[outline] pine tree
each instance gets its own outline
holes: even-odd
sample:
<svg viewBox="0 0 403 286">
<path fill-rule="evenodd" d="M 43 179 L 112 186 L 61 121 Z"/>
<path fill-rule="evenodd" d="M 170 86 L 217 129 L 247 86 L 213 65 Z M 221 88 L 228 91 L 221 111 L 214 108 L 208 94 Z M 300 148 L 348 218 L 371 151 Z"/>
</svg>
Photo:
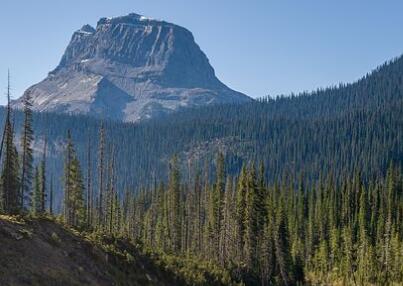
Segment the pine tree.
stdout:
<svg viewBox="0 0 403 286">
<path fill-rule="evenodd" d="M 85 223 L 84 190 L 83 180 L 79 161 L 77 159 L 72 140 L 70 131 L 68 129 L 65 162 L 64 189 L 64 217 L 66 224 L 76 227 L 83 227 Z"/>
<path fill-rule="evenodd" d="M 99 133 L 100 140 L 99 138 L 98 163 L 98 207 L 97 205 L 98 212 L 97 217 L 98 215 L 98 228 L 103 228 L 104 222 L 104 211 L 103 207 L 104 203 L 104 172 L 105 165 L 104 167 L 105 153 L 105 132 L 104 125 L 102 122 Z"/>
<path fill-rule="evenodd" d="M 259 261 L 260 265 L 260 276 L 261 284 L 266 286 L 267 285 L 273 285 L 273 276 L 276 266 L 275 257 L 274 236 L 273 238 L 274 231 L 273 226 L 270 219 L 265 224 L 262 238 L 261 249 L 260 247 L 261 253 Z"/>
<path fill-rule="evenodd" d="M 24 114 L 24 120 L 21 137 L 21 148 L 22 152 L 21 165 L 21 188 L 20 192 L 21 206 L 24 207 L 26 198 L 31 192 L 32 185 L 33 157 L 32 142 L 34 138 L 33 136 L 32 121 L 32 107 L 31 96 L 30 92 L 26 92 L 28 93 L 23 97 L 23 102 L 24 106 L 23 110 Z"/>
<path fill-rule="evenodd" d="M 201 250 L 202 244 L 203 243 L 202 239 L 203 231 L 203 203 L 202 190 L 200 174 L 201 173 L 197 172 L 194 181 L 194 195 L 195 211 L 193 225 L 194 223 L 194 238 L 192 243 L 192 247 L 193 251 L 197 253 L 202 251 Z"/>
<path fill-rule="evenodd" d="M 31 213 L 35 215 L 40 215 L 44 214 L 45 210 L 44 205 L 45 207 L 45 194 L 43 193 L 44 189 L 43 186 L 42 165 L 42 161 L 40 167 L 36 166 L 35 168 L 34 181 L 34 186 L 33 191 L 31 197 Z"/>
<path fill-rule="evenodd" d="M 158 216 L 156 224 L 155 236 L 156 244 L 158 249 L 165 252 L 168 251 L 168 245 L 171 239 L 169 234 L 168 211 L 168 205 L 167 194 L 163 183 L 161 183 L 159 187 L 158 194 Z"/>
<path fill-rule="evenodd" d="M 391 165 L 388 170 L 386 180 L 386 220 L 384 228 L 383 240 L 383 244 L 382 248 L 383 250 L 382 257 L 383 277 L 382 282 L 386 284 L 390 284 L 391 274 L 391 258 L 392 254 L 391 249 L 391 241 L 393 229 L 393 214 L 392 216 L 393 208 L 393 202 L 397 187 L 396 182 L 393 166 Z"/>
<path fill-rule="evenodd" d="M 53 198 L 54 194 L 53 185 L 53 177 L 52 175 L 50 179 L 49 194 L 49 213 L 52 217 L 53 213 Z"/>
<path fill-rule="evenodd" d="M 265 168 L 263 162 L 261 162 L 259 168 L 259 173 L 257 181 L 256 200 L 256 206 L 257 218 L 256 218 L 258 237 L 261 237 L 264 230 L 264 226 L 266 222 L 267 216 L 266 204 L 267 192 L 267 188 L 265 178 Z"/>
<path fill-rule="evenodd" d="M 243 252 L 244 246 L 245 228 L 244 221 L 246 209 L 246 205 L 247 181 L 247 173 L 246 168 L 247 167 L 243 166 L 238 181 L 236 201 L 236 240 L 237 246 L 237 262 L 242 262 L 244 258 Z"/>
<path fill-rule="evenodd" d="M 10 96 L 10 76 L 8 76 L 8 80 L 7 97 L 8 101 L 6 114 L 6 118 L 3 137 L 5 150 L 3 162 L 3 168 L 1 174 L 1 181 L 2 207 L 3 211 L 8 214 L 16 214 L 20 213 L 22 209 L 21 200 L 20 183 L 19 176 L 18 155 L 17 150 L 14 144 L 14 135 L 11 115 Z M 1 145 L 0 157 L 3 151 Z"/>
<path fill-rule="evenodd" d="M 368 282 L 369 278 L 371 274 L 371 259 L 372 261 L 371 253 L 371 249 L 369 244 L 368 235 L 368 220 L 367 203 L 367 196 L 366 190 L 362 187 L 361 191 L 359 203 L 358 226 L 359 227 L 358 234 L 357 267 L 357 278 L 359 282 L 363 285 Z"/>
<path fill-rule="evenodd" d="M 46 184 L 47 184 L 46 177 L 46 163 L 47 143 L 47 138 L 45 137 L 44 141 L 43 156 L 40 165 L 39 173 L 40 175 L 40 207 L 39 212 L 43 214 L 44 212 L 45 214 L 46 206 L 46 195 L 47 191 Z"/>
<path fill-rule="evenodd" d="M 109 164 L 109 178 L 107 186 L 107 200 L 106 209 L 108 212 L 108 216 L 107 220 L 109 223 L 108 230 L 109 228 L 109 233 L 112 233 L 112 230 L 114 222 L 114 211 L 115 203 L 114 205 L 115 193 L 115 182 L 114 163 L 115 165 L 114 159 L 115 161 L 114 153 L 114 149 L 112 146 L 111 156 Z"/>
<path fill-rule="evenodd" d="M 171 243 L 171 248 L 174 252 L 178 252 L 181 248 L 181 219 L 180 188 L 180 173 L 178 164 L 178 160 L 176 156 L 174 156 L 170 163 L 168 191 L 169 205 L 169 214 L 168 218 L 170 227 L 169 228 L 170 235 L 172 240 Z"/>
<path fill-rule="evenodd" d="M 220 234 L 222 215 L 222 205 L 223 197 L 225 190 L 225 175 L 224 158 L 221 152 L 217 155 L 216 166 L 216 181 L 214 187 L 211 191 L 210 207 L 209 212 L 209 237 L 211 241 L 212 250 L 211 248 L 212 256 L 217 260 L 219 252 Z"/>
<path fill-rule="evenodd" d="M 290 251 L 289 237 L 289 233 L 287 227 L 286 215 L 283 210 L 282 202 L 280 202 L 276 216 L 276 225 L 274 241 L 276 261 L 279 273 L 281 280 L 284 285 L 295 285 L 294 268 Z"/>
<path fill-rule="evenodd" d="M 245 229 L 243 241 L 244 241 L 244 246 L 245 262 L 249 270 L 255 269 L 256 265 L 258 236 L 258 224 L 259 210 L 260 202 L 258 202 L 259 196 L 259 192 L 258 188 L 256 184 L 256 177 L 255 166 L 251 164 L 247 177 L 247 188 L 245 200 L 244 228 Z"/>
<path fill-rule="evenodd" d="M 347 225 L 347 226 L 343 228 L 342 232 L 343 252 L 343 256 L 342 260 L 341 265 L 343 276 L 343 284 L 346 285 L 350 283 L 351 281 L 355 281 L 355 260 L 354 247 L 351 227 Z M 356 282 L 353 283 L 356 285 Z"/>
<path fill-rule="evenodd" d="M 90 227 L 92 224 L 92 214 L 93 210 L 92 209 L 93 203 L 92 182 L 92 172 L 91 167 L 92 169 L 91 162 L 91 141 L 89 137 L 88 139 L 87 154 L 87 188 L 86 209 L 86 215 L 87 227 Z"/>
<path fill-rule="evenodd" d="M 233 255 L 233 250 L 234 246 L 232 242 L 233 242 L 234 238 L 234 222 L 233 217 L 234 219 L 233 188 L 233 182 L 231 178 L 227 176 L 226 187 L 223 202 L 223 208 L 221 226 L 219 233 L 219 241 L 220 245 L 219 250 L 219 260 L 222 266 L 227 265 L 231 256 Z"/>
<path fill-rule="evenodd" d="M 41 188 L 40 175 L 39 168 L 37 167 L 35 167 L 34 180 L 34 186 L 33 191 L 31 197 L 31 212 L 33 215 L 37 215 L 41 213 Z"/>
<path fill-rule="evenodd" d="M 68 130 L 67 133 L 67 141 L 65 155 L 64 175 L 63 180 L 64 178 L 64 201 L 63 199 L 64 207 L 64 218 L 66 222 L 71 221 L 70 206 L 70 199 L 72 191 L 72 187 L 73 181 L 72 183 L 70 171 L 72 162 L 74 158 L 74 150 L 70 130 Z"/>
<path fill-rule="evenodd" d="M 71 221 L 67 222 L 69 224 L 76 227 L 85 227 L 85 216 L 84 193 L 84 187 L 82 174 L 79 161 L 75 156 L 72 162 L 70 172 L 72 184 L 72 191 L 70 197 L 70 201 L 69 205 L 71 209 L 70 211 L 71 215 Z"/>
</svg>

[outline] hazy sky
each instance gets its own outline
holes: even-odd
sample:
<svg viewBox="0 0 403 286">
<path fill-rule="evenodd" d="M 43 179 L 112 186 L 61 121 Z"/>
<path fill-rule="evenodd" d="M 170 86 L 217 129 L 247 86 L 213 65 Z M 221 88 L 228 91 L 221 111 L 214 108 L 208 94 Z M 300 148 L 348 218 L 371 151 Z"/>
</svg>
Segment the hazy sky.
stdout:
<svg viewBox="0 0 403 286">
<path fill-rule="evenodd" d="M 230 87 L 254 97 L 266 95 L 288 94 L 355 80 L 385 61 L 403 53 L 403 1 L 370 1 L 345 0 L 329 1 L 247 0 L 70 0 L 1 0 L 0 21 L 0 103 L 5 103 L 4 95 L 7 79 L 7 68 L 11 69 L 13 98 L 18 97 L 28 87 L 44 78 L 49 71 L 56 67 L 73 32 L 88 23 L 94 26 L 100 17 L 124 15 L 133 12 L 179 24 L 192 31 L 197 42 L 207 55 L 219 78 Z"/>
</svg>

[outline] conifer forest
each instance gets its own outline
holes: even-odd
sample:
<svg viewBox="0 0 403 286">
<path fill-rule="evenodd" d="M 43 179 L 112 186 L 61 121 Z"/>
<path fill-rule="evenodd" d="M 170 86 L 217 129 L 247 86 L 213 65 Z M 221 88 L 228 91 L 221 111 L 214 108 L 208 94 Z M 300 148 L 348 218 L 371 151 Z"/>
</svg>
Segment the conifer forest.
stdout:
<svg viewBox="0 0 403 286">
<path fill-rule="evenodd" d="M 358 83 L 289 98 L 265 99 L 252 104 L 223 106 L 175 114 L 161 121 L 157 120 L 133 125 L 114 122 L 101 122 L 84 117 L 79 119 L 48 114 L 33 114 L 29 96 L 25 99 L 23 112 L 15 111 L 9 105 L 3 112 L 5 117 L 1 150 L 1 210 L 4 214 L 59 217 L 65 224 L 81 231 L 100 233 L 129 239 L 144 249 L 164 255 L 209 262 L 209 266 L 227 270 L 229 281 L 251 285 L 301 285 L 308 281 L 328 284 L 335 282 L 345 285 L 397 285 L 403 281 L 403 234 L 402 117 L 402 66 L 400 60 L 390 63 L 400 67 L 394 83 L 392 77 L 382 77 L 380 73 L 390 72 L 391 66 L 382 67 Z M 148 165 L 149 179 L 130 187 L 119 182 L 124 175 L 119 171 L 127 161 L 121 157 L 134 151 L 132 147 L 121 142 L 122 133 L 131 134 L 136 147 L 143 145 L 139 162 L 158 156 L 157 149 L 173 154 L 166 163 L 166 175 L 161 175 Z M 179 132 L 183 141 L 199 141 L 230 138 L 235 141 L 210 149 L 215 159 L 201 158 L 199 164 L 185 164 L 185 155 L 171 145 Z M 366 90 L 383 89 L 382 85 L 390 86 L 390 94 L 371 93 Z M 32 142 L 41 137 L 39 151 L 34 151 Z M 56 141 L 61 138 L 63 150 L 55 150 Z M 367 100 L 351 96 L 361 93 L 368 96 Z M 228 151 L 226 144 L 236 144 L 237 148 Z M 144 146 L 149 137 L 156 146 Z M 203 125 L 198 121 L 202 114 L 207 114 Z M 42 139 L 41 129 L 48 129 L 48 135 Z M 97 128 L 95 135 L 86 133 L 91 128 Z M 57 126 L 45 123 L 53 120 L 60 122 Z M 222 117 L 231 117 L 231 122 L 223 122 Z M 349 108 L 337 108 L 349 101 Z M 317 110 L 309 111 L 311 104 L 318 106 Z M 49 157 L 62 161 L 58 166 Z M 178 142 L 178 146 L 187 146 L 187 142 Z M 166 138 L 167 142 L 161 142 L 157 138 Z M 130 171 L 140 173 L 136 167 Z M 88 144 L 93 139 L 97 144 Z"/>
<path fill-rule="evenodd" d="M 180 108 L 174 112 L 161 112 L 146 120 L 127 122 L 108 117 L 40 111 L 35 108 L 35 85 L 18 102 L 12 99 L 12 79 L 9 72 L 6 94 L 7 104 L 0 109 L 0 285 L 348 285 L 403 285 L 403 55 L 385 63 L 355 82 L 291 95 L 270 96 L 242 101 Z M 95 30 L 85 26 L 73 35 L 72 45 L 106 29 L 116 20 L 103 17 Z M 131 14 L 115 21 L 116 25 L 149 22 L 154 25 L 161 22 Z M 70 70 L 84 75 L 88 71 L 81 66 L 90 62 L 81 59 Z M 81 51 L 81 47 L 64 56 L 61 65 Z M 63 65 L 49 75 L 56 78 Z"/>
</svg>

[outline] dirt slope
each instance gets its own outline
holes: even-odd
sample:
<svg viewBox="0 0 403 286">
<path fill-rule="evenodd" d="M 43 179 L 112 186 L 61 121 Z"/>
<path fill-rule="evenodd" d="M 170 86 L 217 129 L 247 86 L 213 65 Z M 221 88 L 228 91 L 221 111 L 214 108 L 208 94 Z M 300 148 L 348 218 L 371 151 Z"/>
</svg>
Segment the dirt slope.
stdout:
<svg viewBox="0 0 403 286">
<path fill-rule="evenodd" d="M 0 216 L 0 285 L 4 286 L 13 285 L 183 285 L 172 274 L 161 269 L 154 265 L 150 259 L 140 254 L 134 246 L 127 241 L 103 238 L 101 243 L 93 241 L 65 228 L 61 225 L 47 219 L 23 220 L 17 220 L 8 217 Z"/>
</svg>

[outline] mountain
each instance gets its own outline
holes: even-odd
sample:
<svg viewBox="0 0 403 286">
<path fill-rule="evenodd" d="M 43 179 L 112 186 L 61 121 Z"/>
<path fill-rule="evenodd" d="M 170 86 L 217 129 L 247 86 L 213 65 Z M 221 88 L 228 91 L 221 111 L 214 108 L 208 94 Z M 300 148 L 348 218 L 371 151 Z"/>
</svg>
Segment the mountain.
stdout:
<svg viewBox="0 0 403 286">
<path fill-rule="evenodd" d="M 219 151 L 225 154 L 228 171 L 232 174 L 237 174 L 245 162 L 263 162 L 268 170 L 266 177 L 271 183 L 288 172 L 298 174 L 304 171 L 304 177 L 315 180 L 323 173 L 332 170 L 337 174 L 343 173 L 354 174 L 354 170 L 360 169 L 364 177 L 370 177 L 380 171 L 385 170 L 391 161 L 401 166 L 403 162 L 403 56 L 381 66 L 358 81 L 353 83 L 292 96 L 240 104 L 217 105 L 179 111 L 162 117 L 135 123 L 105 122 L 107 146 L 113 145 L 120 151 L 116 153 L 116 168 L 118 187 L 121 190 L 128 188 L 134 191 L 154 181 L 150 177 L 166 178 L 169 159 L 176 153 L 184 166 L 183 171 L 187 174 L 187 166 L 194 170 L 204 166 L 205 162 L 212 162 Z M 35 148 L 38 159 L 42 157 L 43 135 L 47 134 L 49 145 L 48 174 L 60 179 L 63 175 L 63 148 L 67 130 L 71 130 L 80 160 L 86 167 L 88 159 L 87 153 L 89 139 L 91 144 L 93 174 L 97 174 L 100 120 L 86 116 L 68 116 L 63 114 L 45 113 L 34 113 Z M 56 198 L 55 202 L 60 209 L 62 200 L 62 184 L 55 179 Z M 16 111 L 15 121 L 16 135 L 21 134 L 22 114 Z M 0 123 L 4 126 L 4 109 L 0 108 Z M 95 176 L 93 184 L 97 186 L 97 180 Z"/>
<path fill-rule="evenodd" d="M 74 33 L 68 46 L 59 64 L 43 81 L 30 87 L 23 95 L 32 94 L 34 111 L 47 111 L 74 114 L 86 114 L 100 118 L 106 118 L 133 122 L 161 115 L 185 107 L 195 107 L 216 104 L 246 102 L 252 100 L 245 95 L 229 88 L 218 79 L 208 59 L 196 43 L 191 32 L 184 28 L 167 22 L 148 18 L 137 14 L 130 14 L 125 16 L 113 18 L 103 18 L 98 21 L 96 28 L 86 25 Z M 22 100 L 20 99 L 13 103 L 17 108 L 21 108 Z"/>
</svg>

